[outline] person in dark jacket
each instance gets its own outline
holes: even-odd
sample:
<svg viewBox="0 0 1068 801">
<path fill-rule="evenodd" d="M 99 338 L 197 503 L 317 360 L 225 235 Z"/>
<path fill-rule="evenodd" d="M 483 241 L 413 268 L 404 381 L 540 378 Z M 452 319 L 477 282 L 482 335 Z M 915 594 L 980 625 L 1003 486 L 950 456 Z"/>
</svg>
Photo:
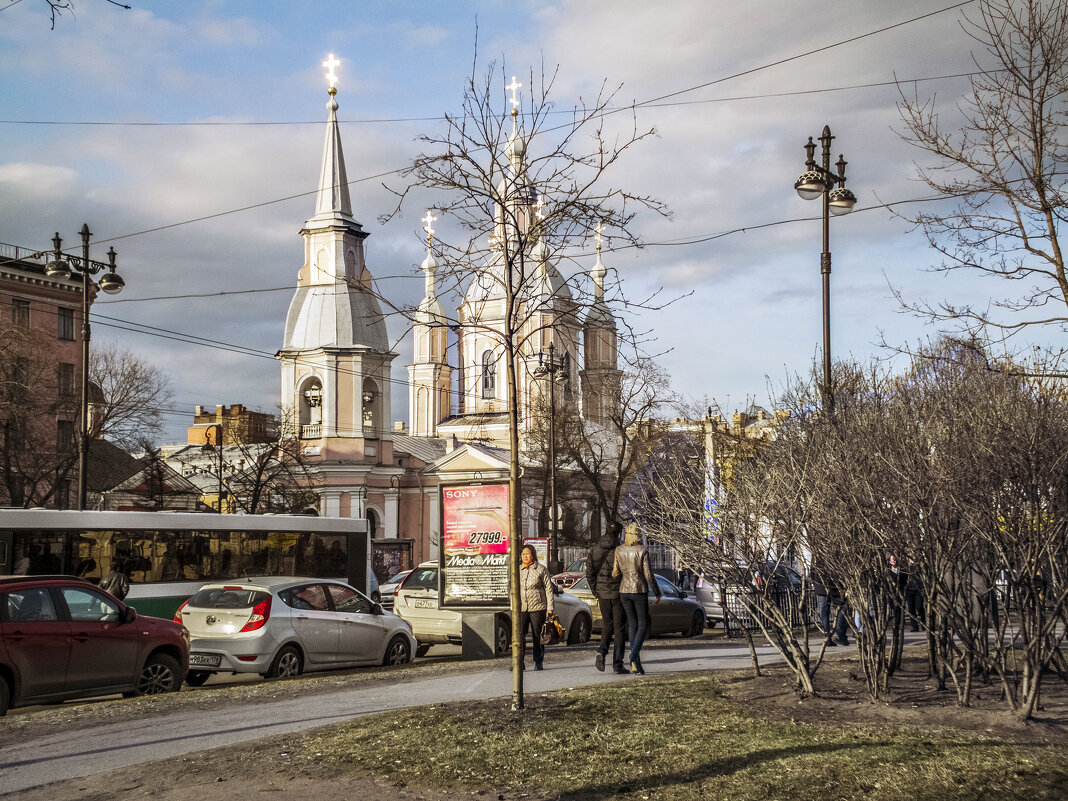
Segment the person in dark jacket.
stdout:
<svg viewBox="0 0 1068 801">
<path fill-rule="evenodd" d="M 615 550 L 618 545 L 622 527 L 618 522 L 612 522 L 606 527 L 606 531 L 591 549 L 586 564 L 586 575 L 591 591 L 597 600 L 601 618 L 601 640 L 595 662 L 596 669 L 604 672 L 609 643 L 613 645 L 612 667 L 615 673 L 627 674 L 624 665 L 624 654 L 627 620 L 620 597 L 620 578 L 613 575 Z"/>
<path fill-rule="evenodd" d="M 829 572 L 819 558 L 814 558 L 810 578 L 817 605 L 817 616 L 821 630 L 828 637 L 827 646 L 848 645 L 848 630 L 845 615 L 846 604 Z M 830 622 L 832 603 L 837 609 L 833 635 Z"/>
</svg>

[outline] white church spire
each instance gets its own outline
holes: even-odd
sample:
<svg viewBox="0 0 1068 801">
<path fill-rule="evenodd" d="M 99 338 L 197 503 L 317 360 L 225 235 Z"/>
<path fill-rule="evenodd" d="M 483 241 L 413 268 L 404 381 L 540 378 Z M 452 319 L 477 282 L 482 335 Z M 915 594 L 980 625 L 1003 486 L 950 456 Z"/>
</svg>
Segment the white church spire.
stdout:
<svg viewBox="0 0 1068 801">
<path fill-rule="evenodd" d="M 340 133 L 336 115 L 338 107 L 336 99 L 337 90 L 336 86 L 337 78 L 335 69 L 341 62 L 331 53 L 323 65 L 328 71 L 327 75 L 329 100 L 326 106 L 329 112 L 315 213 L 316 218 L 329 217 L 340 215 L 352 219 L 352 209 Z"/>
</svg>

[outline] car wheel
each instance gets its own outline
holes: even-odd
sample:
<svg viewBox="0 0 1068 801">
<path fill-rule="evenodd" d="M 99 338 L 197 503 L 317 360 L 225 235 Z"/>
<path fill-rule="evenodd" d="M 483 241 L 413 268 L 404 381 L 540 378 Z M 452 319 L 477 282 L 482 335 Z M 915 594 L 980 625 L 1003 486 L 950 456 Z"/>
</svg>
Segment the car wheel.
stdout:
<svg viewBox="0 0 1068 801">
<path fill-rule="evenodd" d="M 152 655 L 146 662 L 137 681 L 135 689 L 129 693 L 123 693 L 128 697 L 151 695 L 179 691 L 181 683 L 181 671 L 178 661 L 166 654 L 161 653 Z"/>
<path fill-rule="evenodd" d="M 386 650 L 385 656 L 382 664 L 386 666 L 393 665 L 402 665 L 411 662 L 413 658 L 408 640 L 402 635 L 396 635 L 390 642 Z"/>
<path fill-rule="evenodd" d="M 692 618 L 691 625 L 688 631 L 682 632 L 683 636 L 691 637 L 695 637 L 699 635 L 703 632 L 705 624 L 705 619 L 703 613 L 700 611 L 695 611 Z"/>
<path fill-rule="evenodd" d="M 511 629 L 507 620 L 503 616 L 498 616 L 495 625 L 495 653 L 499 655 L 507 653 L 511 644 Z"/>
<path fill-rule="evenodd" d="M 206 671 L 189 671 L 185 678 L 185 683 L 192 687 L 199 687 L 203 685 L 213 673 Z"/>
<path fill-rule="evenodd" d="M 573 620 L 568 633 L 568 645 L 574 645 L 589 642 L 592 625 L 590 618 L 584 614 L 577 614 Z"/>
<path fill-rule="evenodd" d="M 0 717 L 5 716 L 10 704 L 10 690 L 7 681 L 2 677 L 0 677 Z"/>
<path fill-rule="evenodd" d="M 303 669 L 302 658 L 297 649 L 291 646 L 285 646 L 278 652 L 265 675 L 266 678 L 288 678 L 301 675 Z"/>
<path fill-rule="evenodd" d="M 416 652 L 416 657 L 424 657 L 429 651 L 432 645 L 428 644 L 422 643 L 417 645 Z"/>
</svg>

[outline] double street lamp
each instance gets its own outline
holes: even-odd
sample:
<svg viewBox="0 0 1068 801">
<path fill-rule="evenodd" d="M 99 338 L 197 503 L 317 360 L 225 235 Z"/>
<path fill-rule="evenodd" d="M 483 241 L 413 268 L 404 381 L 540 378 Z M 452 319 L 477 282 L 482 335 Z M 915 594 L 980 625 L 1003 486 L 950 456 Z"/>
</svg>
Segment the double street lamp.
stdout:
<svg viewBox="0 0 1068 801">
<path fill-rule="evenodd" d="M 92 235 L 87 224 L 83 224 L 80 232 L 82 243 L 82 257 L 62 254 L 62 240 L 57 232 L 53 238 L 53 259 L 44 267 L 48 277 L 66 280 L 78 273 L 82 284 L 82 300 L 80 414 L 78 463 L 78 510 L 84 510 L 87 502 L 87 462 L 89 442 L 89 350 L 90 334 L 89 309 L 93 299 L 90 290 L 98 288 L 108 294 L 116 294 L 122 291 L 125 282 L 116 272 L 114 247 L 109 248 L 107 264 L 91 260 L 89 256 L 89 240 Z M 92 281 L 90 276 L 108 270 L 96 283 Z"/>
<path fill-rule="evenodd" d="M 821 389 L 825 407 L 833 410 L 832 368 L 830 342 L 830 291 L 831 257 L 829 245 L 829 214 L 841 215 L 851 211 L 857 200 L 853 192 L 845 187 L 846 180 L 845 169 L 847 163 L 841 154 L 836 165 L 837 173 L 831 170 L 831 143 L 833 139 L 829 126 L 825 126 L 819 140 L 822 147 L 822 163 L 818 165 L 814 158 L 816 146 L 811 136 L 805 146 L 807 156 L 806 171 L 795 181 L 795 189 L 802 198 L 808 200 L 822 198 L 823 249 L 820 260 L 822 281 L 823 331 L 823 385 Z"/>
<path fill-rule="evenodd" d="M 550 491 L 550 531 L 548 555 L 549 569 L 551 573 L 558 572 L 561 568 L 558 557 L 557 494 L 555 440 L 555 393 L 556 373 L 565 371 L 566 367 L 565 360 L 555 358 L 554 345 L 550 342 L 547 355 L 539 351 L 539 364 L 533 373 L 538 377 L 548 376 L 550 413 L 549 420 L 548 466 Z"/>
</svg>

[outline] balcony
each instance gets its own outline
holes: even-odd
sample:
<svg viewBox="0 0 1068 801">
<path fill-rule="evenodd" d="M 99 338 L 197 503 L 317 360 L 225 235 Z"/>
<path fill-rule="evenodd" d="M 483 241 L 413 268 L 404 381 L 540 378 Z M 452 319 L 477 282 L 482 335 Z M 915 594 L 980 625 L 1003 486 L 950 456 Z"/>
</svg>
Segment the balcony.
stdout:
<svg viewBox="0 0 1068 801">
<path fill-rule="evenodd" d="M 322 437 L 322 423 L 316 423 L 312 424 L 301 425 L 300 430 L 300 439 L 317 439 Z"/>
</svg>

